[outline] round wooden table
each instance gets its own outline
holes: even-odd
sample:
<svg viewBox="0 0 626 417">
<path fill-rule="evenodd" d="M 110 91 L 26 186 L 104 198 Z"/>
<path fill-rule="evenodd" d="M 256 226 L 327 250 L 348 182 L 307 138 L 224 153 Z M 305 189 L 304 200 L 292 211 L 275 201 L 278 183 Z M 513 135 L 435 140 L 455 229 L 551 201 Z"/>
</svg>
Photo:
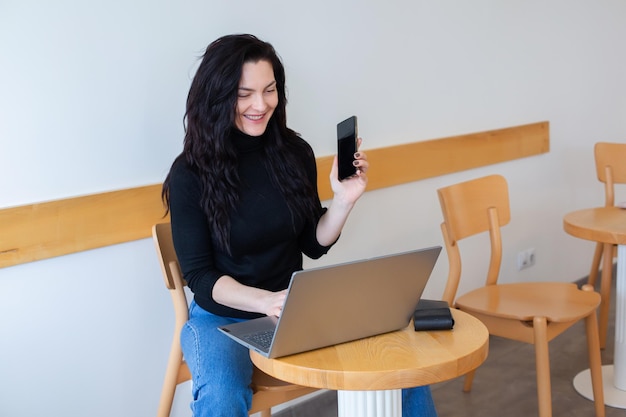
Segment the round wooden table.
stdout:
<svg viewBox="0 0 626 417">
<path fill-rule="evenodd" d="M 401 389 L 432 384 L 458 377 L 478 367 L 488 357 L 488 330 L 479 320 L 464 312 L 452 309 L 455 324 L 453 330 L 435 331 L 413 331 L 412 323 L 402 330 L 276 359 L 268 359 L 251 350 L 251 357 L 254 364 L 266 373 L 288 382 L 311 387 L 338 390 L 339 417 L 357 416 L 362 417 L 384 416 L 389 417 L 401 417 Z"/>
<path fill-rule="evenodd" d="M 616 308 L 614 365 L 603 365 L 603 376 L 605 404 L 613 407 L 626 408 L 626 210 L 616 207 L 599 207 L 572 212 L 564 216 L 563 225 L 565 231 L 570 235 L 584 239 L 604 243 L 604 254 L 612 254 L 612 245 L 617 244 L 618 248 L 617 275 L 616 280 Z M 609 300 L 612 266 L 612 260 L 610 255 L 605 255 L 602 270 L 602 287 L 600 291 L 602 296 L 599 319 L 602 324 L 607 322 L 609 310 Z M 576 376 L 574 380 L 574 385 L 578 392 L 589 399 L 593 399 L 589 370 L 585 370 Z M 606 330 L 600 332 L 601 344 L 605 340 Z"/>
</svg>

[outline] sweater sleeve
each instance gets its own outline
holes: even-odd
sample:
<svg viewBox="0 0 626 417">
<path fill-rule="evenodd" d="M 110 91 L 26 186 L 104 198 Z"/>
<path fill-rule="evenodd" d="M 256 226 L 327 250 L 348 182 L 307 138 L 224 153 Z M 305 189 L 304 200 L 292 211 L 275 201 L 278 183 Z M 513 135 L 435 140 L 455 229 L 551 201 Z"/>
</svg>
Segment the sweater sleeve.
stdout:
<svg viewBox="0 0 626 417">
<path fill-rule="evenodd" d="M 206 298 L 212 298 L 213 285 L 224 274 L 216 269 L 214 261 L 214 250 L 207 218 L 201 206 L 201 186 L 197 175 L 187 166 L 183 160 L 179 158 L 173 166 L 170 175 L 170 211 L 173 239 L 174 245 L 183 276 L 192 292 Z"/>
</svg>

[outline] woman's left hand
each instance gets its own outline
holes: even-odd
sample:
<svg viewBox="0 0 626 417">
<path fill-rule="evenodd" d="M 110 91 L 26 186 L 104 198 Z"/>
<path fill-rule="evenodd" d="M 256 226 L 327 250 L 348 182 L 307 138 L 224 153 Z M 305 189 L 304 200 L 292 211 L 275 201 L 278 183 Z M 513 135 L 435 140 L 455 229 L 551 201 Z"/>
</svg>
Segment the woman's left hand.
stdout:
<svg viewBox="0 0 626 417">
<path fill-rule="evenodd" d="M 354 165 L 357 169 L 354 175 L 341 181 L 338 178 L 338 165 L 337 156 L 335 156 L 330 175 L 331 187 L 336 199 L 340 198 L 343 203 L 350 204 L 354 204 L 363 193 L 367 185 L 367 172 L 369 168 L 369 163 L 367 159 L 367 155 L 359 149 L 363 139 L 357 138 L 357 151 L 355 157 Z"/>
</svg>

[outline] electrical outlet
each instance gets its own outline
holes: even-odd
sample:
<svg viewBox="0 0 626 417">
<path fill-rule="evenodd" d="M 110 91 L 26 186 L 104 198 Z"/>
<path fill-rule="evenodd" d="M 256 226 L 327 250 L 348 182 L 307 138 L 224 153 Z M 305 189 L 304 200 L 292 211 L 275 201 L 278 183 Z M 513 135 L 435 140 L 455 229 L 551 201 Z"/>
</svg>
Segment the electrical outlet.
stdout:
<svg viewBox="0 0 626 417">
<path fill-rule="evenodd" d="M 529 268 L 535 264 L 535 252 L 534 248 L 529 248 L 529 249 L 519 252 L 517 256 L 517 264 L 518 270 Z"/>
</svg>

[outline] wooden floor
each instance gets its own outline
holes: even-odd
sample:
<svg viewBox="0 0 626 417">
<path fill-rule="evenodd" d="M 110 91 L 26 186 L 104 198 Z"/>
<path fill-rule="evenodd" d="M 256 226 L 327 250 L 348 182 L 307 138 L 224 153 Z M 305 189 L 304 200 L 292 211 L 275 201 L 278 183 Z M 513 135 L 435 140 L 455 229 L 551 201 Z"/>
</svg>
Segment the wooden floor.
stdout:
<svg viewBox="0 0 626 417">
<path fill-rule="evenodd" d="M 538 415 L 536 391 L 534 351 L 534 346 L 493 337 L 490 340 L 490 351 L 488 360 L 478 369 L 471 393 L 462 392 L 463 379 L 457 379 L 431 386 L 439 417 L 526 417 Z M 575 375 L 588 367 L 586 343 L 584 324 L 580 322 L 550 343 L 550 353 L 552 385 L 553 417 L 589 417 L 595 415 L 592 402 L 579 395 L 573 388 L 572 381 Z M 306 402 L 274 414 L 275 417 L 337 417 L 336 392 L 328 391 Z M 613 363 L 615 302 L 615 288 L 613 288 L 607 346 L 602 352 L 602 364 Z M 626 417 L 626 410 L 606 407 L 606 417 Z"/>
</svg>

